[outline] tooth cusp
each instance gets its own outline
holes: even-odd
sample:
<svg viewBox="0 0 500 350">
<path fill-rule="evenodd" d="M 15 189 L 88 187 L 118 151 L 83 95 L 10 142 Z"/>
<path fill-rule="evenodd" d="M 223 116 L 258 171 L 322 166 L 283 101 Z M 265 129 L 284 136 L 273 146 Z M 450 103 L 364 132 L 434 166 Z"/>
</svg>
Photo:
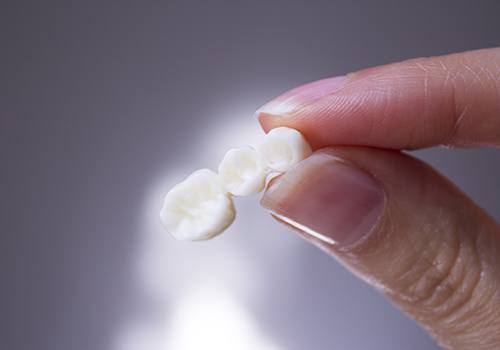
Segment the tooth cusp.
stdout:
<svg viewBox="0 0 500 350">
<path fill-rule="evenodd" d="M 232 222 L 235 216 L 234 206 L 231 198 L 215 173 L 207 169 L 203 169 L 196 171 L 183 181 L 172 188 L 166 195 L 160 214 L 160 218 L 166 230 L 172 234 L 177 240 L 203 240 L 212 238 L 224 231 Z"/>
<path fill-rule="evenodd" d="M 260 192 L 264 189 L 267 172 L 261 161 L 259 156 L 253 147 L 245 146 L 231 149 L 226 153 L 220 164 L 218 169 L 220 180 L 228 191 L 232 194 L 238 196 L 244 196 L 254 194 Z"/>
<path fill-rule="evenodd" d="M 300 132 L 294 129 L 285 127 L 277 127 L 279 128 L 272 129 L 264 138 L 257 149 L 259 155 L 264 163 L 272 170 L 280 172 L 284 172 L 288 170 L 293 166 L 302 160 L 308 157 L 312 152 L 311 148 L 308 143 Z"/>
</svg>

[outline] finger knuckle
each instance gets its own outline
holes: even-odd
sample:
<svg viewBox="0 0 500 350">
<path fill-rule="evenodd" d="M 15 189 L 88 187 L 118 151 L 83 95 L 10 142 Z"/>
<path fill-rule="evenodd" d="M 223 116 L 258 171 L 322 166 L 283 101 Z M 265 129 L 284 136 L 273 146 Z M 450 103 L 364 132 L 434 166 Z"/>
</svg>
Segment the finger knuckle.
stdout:
<svg viewBox="0 0 500 350">
<path fill-rule="evenodd" d="M 481 260 L 476 248 L 475 238 L 460 234 L 461 229 L 457 228 L 448 234 L 446 239 L 431 243 L 412 269 L 412 275 L 404 288 L 403 293 L 413 308 L 421 310 L 426 316 L 438 320 L 450 317 L 458 319 L 461 313 L 466 313 L 475 301 L 476 296 L 475 292 L 481 282 L 482 270 Z"/>
</svg>

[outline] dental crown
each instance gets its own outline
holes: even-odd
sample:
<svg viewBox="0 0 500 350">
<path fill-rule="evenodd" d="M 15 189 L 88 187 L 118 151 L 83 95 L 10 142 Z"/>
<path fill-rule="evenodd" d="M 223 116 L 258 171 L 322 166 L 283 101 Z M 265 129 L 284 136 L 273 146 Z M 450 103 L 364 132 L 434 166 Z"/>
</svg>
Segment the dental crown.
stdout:
<svg viewBox="0 0 500 350">
<path fill-rule="evenodd" d="M 246 196 L 261 192 L 265 187 L 267 177 L 285 172 L 312 153 L 311 147 L 300 132 L 294 129 L 285 127 L 278 127 L 267 133 L 255 149 L 249 146 L 245 146 L 231 149 L 225 154 L 218 168 L 218 174 L 208 169 L 197 170 L 183 181 L 176 185 L 166 194 L 160 214 L 161 221 L 166 230 L 176 239 L 193 241 L 210 239 L 221 233 L 234 221 L 235 213 L 233 202 L 233 196 Z"/>
</svg>

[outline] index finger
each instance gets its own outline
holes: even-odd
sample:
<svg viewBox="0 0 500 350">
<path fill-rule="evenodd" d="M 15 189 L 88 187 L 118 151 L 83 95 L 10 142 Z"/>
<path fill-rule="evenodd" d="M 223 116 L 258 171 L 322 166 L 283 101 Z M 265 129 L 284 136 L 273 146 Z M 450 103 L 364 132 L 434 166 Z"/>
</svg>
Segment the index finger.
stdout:
<svg viewBox="0 0 500 350">
<path fill-rule="evenodd" d="M 332 145 L 357 145 L 396 149 L 412 149 L 443 145 L 457 147 L 489 146 L 500 147 L 500 48 L 492 48 L 437 57 L 415 59 L 364 70 L 344 76 L 317 81 L 291 90 L 267 103 L 256 112 L 263 127 L 266 131 L 279 126 L 286 126 L 301 130 L 315 149 Z"/>
</svg>

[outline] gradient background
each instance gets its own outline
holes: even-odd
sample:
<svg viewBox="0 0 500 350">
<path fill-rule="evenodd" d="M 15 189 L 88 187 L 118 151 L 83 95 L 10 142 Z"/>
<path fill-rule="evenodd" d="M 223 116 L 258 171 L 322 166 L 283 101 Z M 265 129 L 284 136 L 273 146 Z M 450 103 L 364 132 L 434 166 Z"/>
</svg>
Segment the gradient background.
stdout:
<svg viewBox="0 0 500 350">
<path fill-rule="evenodd" d="M 253 198 L 238 200 L 238 218 L 228 233 L 210 242 L 198 244 L 179 243 L 160 232 L 157 216 L 163 194 L 171 185 L 199 167 L 216 167 L 226 148 L 250 142 L 260 131 L 251 113 L 273 96 L 300 83 L 402 59 L 500 45 L 500 1 L 488 1 L 261 1 L 2 1 L 0 6 L 0 179 L 1 265 L 0 334 L 3 349 L 91 350 L 292 349 L 437 349 L 428 336 L 405 316 L 325 254 L 307 244 L 270 219 Z M 493 150 L 458 150 L 432 149 L 415 153 L 445 173 L 491 214 L 500 220 L 500 152 Z"/>
</svg>

